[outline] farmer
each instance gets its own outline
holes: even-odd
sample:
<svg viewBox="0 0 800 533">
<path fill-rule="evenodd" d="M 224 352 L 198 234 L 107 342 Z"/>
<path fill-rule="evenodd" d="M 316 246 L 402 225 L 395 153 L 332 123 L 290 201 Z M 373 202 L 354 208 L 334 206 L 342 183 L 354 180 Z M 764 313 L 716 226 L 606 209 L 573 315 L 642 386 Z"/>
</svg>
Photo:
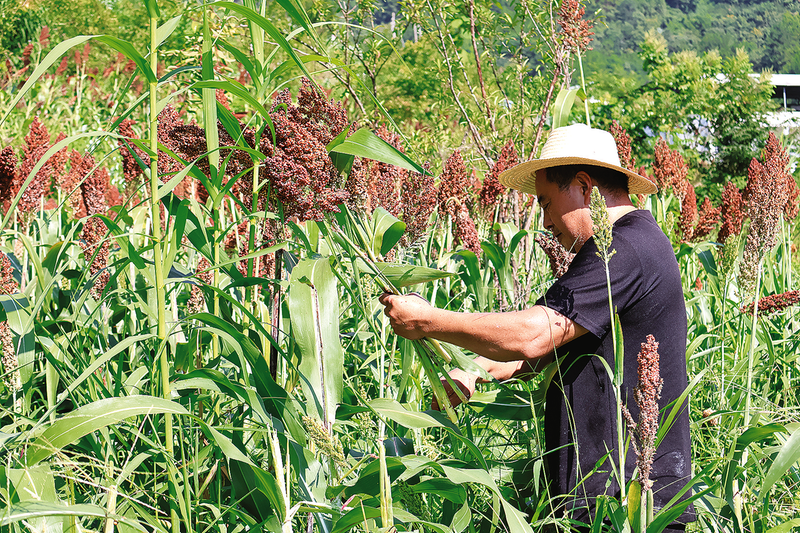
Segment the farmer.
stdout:
<svg viewBox="0 0 800 533">
<path fill-rule="evenodd" d="M 625 350 L 622 401 L 637 421 L 639 412 L 632 392 L 637 383 L 637 355 L 649 334 L 659 343 L 660 367 L 663 384 L 659 408 L 668 412 L 687 386 L 685 358 L 687 325 L 680 273 L 671 244 L 648 211 L 635 209 L 628 195 L 656 193 L 657 187 L 651 180 L 621 167 L 614 139 L 609 133 L 580 124 L 552 130 L 539 159 L 519 164 L 500 175 L 502 184 L 536 196 L 543 211 L 543 223 L 566 249 L 577 253 L 567 272 L 553 284 L 534 306 L 521 311 L 500 313 L 461 313 L 436 309 L 417 296 L 382 295 L 380 300 L 396 334 L 409 339 L 433 338 L 460 346 L 480 355 L 475 361 L 498 381 L 528 376 L 558 359 L 557 372 L 547 391 L 545 411 L 545 459 L 552 495 L 560 495 L 558 502 L 578 520 L 590 522 L 596 495 L 607 494 L 620 497 L 615 477 L 610 474 L 618 461 L 615 393 L 605 364 L 614 369 L 614 355 L 605 268 L 594 241 L 589 205 L 593 186 L 604 196 L 613 230 L 612 257 L 609 263 L 613 303 L 621 322 Z M 656 511 L 667 504 L 691 479 L 688 411 L 685 404 L 657 448 L 651 470 Z M 474 393 L 479 377 L 455 368 L 450 375 L 467 397 Z M 631 446 L 626 456 L 626 480 L 631 480 L 637 459 Z M 691 507 L 671 527 L 680 532 L 684 523 L 694 519 Z M 458 404 L 456 394 L 450 391 L 450 400 Z"/>
</svg>

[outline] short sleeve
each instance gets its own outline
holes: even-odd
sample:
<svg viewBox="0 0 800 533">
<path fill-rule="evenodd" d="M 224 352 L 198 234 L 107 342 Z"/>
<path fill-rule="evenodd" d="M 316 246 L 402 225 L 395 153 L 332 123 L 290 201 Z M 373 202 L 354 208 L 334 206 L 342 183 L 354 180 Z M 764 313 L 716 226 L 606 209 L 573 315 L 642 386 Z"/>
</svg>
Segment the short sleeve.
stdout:
<svg viewBox="0 0 800 533">
<path fill-rule="evenodd" d="M 592 237 L 583 245 L 565 274 L 554 283 L 536 304 L 543 305 L 560 313 L 586 329 L 600 339 L 611 330 L 611 316 L 609 309 L 607 282 L 604 262 L 597 254 L 597 247 Z M 609 262 L 609 271 L 612 289 L 612 301 L 615 308 L 621 313 L 642 295 L 642 268 L 638 255 L 627 240 L 619 236 L 615 229 L 612 247 L 615 251 Z"/>
</svg>

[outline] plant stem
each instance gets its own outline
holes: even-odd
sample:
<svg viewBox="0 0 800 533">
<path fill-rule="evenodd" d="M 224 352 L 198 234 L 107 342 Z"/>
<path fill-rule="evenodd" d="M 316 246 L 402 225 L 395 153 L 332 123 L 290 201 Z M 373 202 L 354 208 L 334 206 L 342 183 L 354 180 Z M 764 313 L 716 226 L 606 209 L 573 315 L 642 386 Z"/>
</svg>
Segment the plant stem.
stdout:
<svg viewBox="0 0 800 533">
<path fill-rule="evenodd" d="M 162 398 L 170 399 L 169 364 L 166 347 L 166 304 L 163 265 L 160 204 L 157 199 L 159 185 L 158 170 L 158 123 L 157 68 L 158 64 L 157 43 L 157 31 L 158 25 L 157 14 L 150 12 L 150 65 L 155 79 L 149 83 L 150 147 L 152 154 L 150 160 L 150 202 L 154 250 L 153 255 L 154 259 L 157 323 L 157 344 L 159 352 L 159 361 Z M 164 416 L 165 426 L 165 446 L 168 464 L 174 454 L 172 416 L 167 412 Z M 176 506 L 177 496 L 174 484 L 169 482 L 170 502 L 170 519 L 173 532 L 179 532 L 179 524 Z"/>
<path fill-rule="evenodd" d="M 750 344 L 748 354 L 747 386 L 745 390 L 745 403 L 744 426 L 748 427 L 750 422 L 752 389 L 753 365 L 755 346 L 757 341 L 756 336 L 757 330 L 758 308 L 758 303 L 762 270 L 761 261 L 758 261 L 756 283 L 754 298 L 754 303 Z M 744 456 L 746 458 L 746 450 Z"/>
</svg>

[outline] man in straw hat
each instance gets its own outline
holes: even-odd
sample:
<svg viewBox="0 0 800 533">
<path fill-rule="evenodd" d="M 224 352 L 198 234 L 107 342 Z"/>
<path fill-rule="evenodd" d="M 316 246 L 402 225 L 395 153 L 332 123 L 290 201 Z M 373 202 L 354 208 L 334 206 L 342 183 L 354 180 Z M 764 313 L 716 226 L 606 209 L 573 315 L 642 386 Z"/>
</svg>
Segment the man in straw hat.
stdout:
<svg viewBox="0 0 800 533">
<path fill-rule="evenodd" d="M 657 341 L 663 385 L 659 407 L 669 413 L 687 386 L 685 358 L 687 321 L 679 270 L 671 244 L 648 211 L 635 209 L 628 195 L 656 193 L 657 187 L 651 180 L 621 167 L 615 142 L 609 133 L 580 124 L 552 130 L 539 158 L 518 165 L 499 176 L 504 185 L 535 195 L 543 211 L 543 223 L 575 257 L 566 273 L 529 309 L 503 313 L 458 313 L 435 308 L 419 297 L 384 295 L 380 297 L 395 333 L 410 339 L 429 337 L 458 345 L 480 355 L 475 361 L 498 381 L 527 376 L 557 360 L 557 372 L 547 391 L 545 411 L 545 462 L 558 513 L 569 509 L 571 517 L 588 523 L 594 513 L 594 498 L 604 493 L 620 497 L 616 476 L 610 474 L 618 461 L 616 403 L 608 368 L 614 369 L 614 353 L 605 269 L 594 240 L 589 206 L 592 188 L 596 186 L 605 199 L 613 229 L 613 256 L 609 262 L 613 304 L 621 320 L 625 351 L 622 399 L 636 421 L 640 412 L 633 398 L 637 378 L 637 356 L 649 334 Z M 649 477 L 653 482 L 655 509 L 662 508 L 690 482 L 690 437 L 685 399 L 666 435 L 657 446 Z M 472 394 L 480 377 L 455 369 L 449 374 L 467 396 Z M 683 524 L 695 518 L 690 505 L 667 530 L 683 531 Z M 637 459 L 631 446 L 627 450 L 625 480 L 631 480 Z M 457 396 L 451 391 L 450 400 L 458 404 Z"/>
</svg>

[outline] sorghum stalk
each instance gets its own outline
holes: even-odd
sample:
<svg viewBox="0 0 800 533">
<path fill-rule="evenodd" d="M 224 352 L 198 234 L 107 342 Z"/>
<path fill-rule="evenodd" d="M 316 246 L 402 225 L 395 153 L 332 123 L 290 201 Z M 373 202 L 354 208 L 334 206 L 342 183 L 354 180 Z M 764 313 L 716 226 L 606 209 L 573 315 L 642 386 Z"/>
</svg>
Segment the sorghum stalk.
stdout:
<svg viewBox="0 0 800 533">
<path fill-rule="evenodd" d="M 612 338 L 615 354 L 615 365 L 613 383 L 617 407 L 616 419 L 617 423 L 618 469 L 620 492 L 625 494 L 625 465 L 624 432 L 622 393 L 622 386 L 624 367 L 624 350 L 618 346 L 617 331 L 616 324 L 618 320 L 614 311 L 611 287 L 609 261 L 616 251 L 611 249 L 613 240 L 612 227 L 605 200 L 595 185 L 591 193 L 590 210 L 593 226 L 594 241 L 598 249 L 597 255 L 603 262 L 606 276 Z"/>
<path fill-rule="evenodd" d="M 751 331 L 750 344 L 748 354 L 748 361 L 747 384 L 745 400 L 744 427 L 749 427 L 751 406 L 751 393 L 752 383 L 753 365 L 755 346 L 757 341 L 756 336 L 757 329 L 758 309 L 761 277 L 762 271 L 761 261 L 759 261 L 757 266 L 753 313 Z M 746 457 L 747 453 L 746 450 L 742 457 Z"/>
<path fill-rule="evenodd" d="M 150 202 L 154 248 L 153 255 L 154 260 L 157 322 L 157 344 L 160 351 L 159 357 L 161 380 L 162 398 L 170 399 L 169 365 L 165 341 L 167 336 L 166 321 L 166 310 L 161 227 L 161 212 L 158 200 L 158 191 L 160 182 L 158 176 L 158 118 L 157 73 L 158 61 L 157 46 L 158 12 L 154 1 L 147 1 L 147 8 L 150 21 L 150 62 L 153 78 L 149 85 L 149 127 L 151 155 L 150 160 Z M 173 533 L 179 532 L 179 524 L 176 506 L 177 502 L 176 487 L 171 480 L 169 484 L 170 502 L 170 519 Z M 173 421 L 170 413 L 165 413 L 165 447 L 169 462 L 174 453 L 173 436 Z"/>
</svg>

